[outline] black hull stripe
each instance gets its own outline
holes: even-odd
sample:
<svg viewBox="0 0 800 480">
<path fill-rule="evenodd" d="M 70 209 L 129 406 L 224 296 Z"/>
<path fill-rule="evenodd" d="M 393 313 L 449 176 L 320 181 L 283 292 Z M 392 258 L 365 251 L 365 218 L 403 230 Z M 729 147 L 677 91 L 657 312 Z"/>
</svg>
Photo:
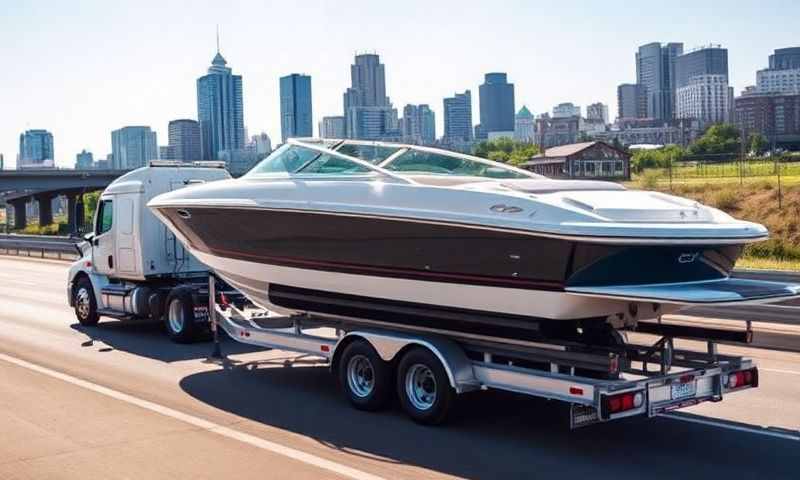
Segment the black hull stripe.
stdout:
<svg viewBox="0 0 800 480">
<path fill-rule="evenodd" d="M 479 286 L 489 286 L 509 288 L 563 292 L 565 288 L 562 283 L 542 280 L 511 278 L 418 270 L 388 267 L 384 267 L 294 258 L 258 255 L 239 251 L 214 248 L 212 249 L 198 249 L 207 254 L 240 260 L 251 261 L 268 265 L 298 268 L 338 273 L 427 281 L 433 282 L 463 284 Z"/>
</svg>

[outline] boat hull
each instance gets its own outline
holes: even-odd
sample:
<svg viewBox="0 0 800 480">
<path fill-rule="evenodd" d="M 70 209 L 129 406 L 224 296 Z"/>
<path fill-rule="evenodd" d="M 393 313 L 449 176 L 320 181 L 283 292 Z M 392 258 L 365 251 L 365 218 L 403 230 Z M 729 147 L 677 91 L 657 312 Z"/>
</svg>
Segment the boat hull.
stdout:
<svg viewBox="0 0 800 480">
<path fill-rule="evenodd" d="M 648 319 L 674 307 L 654 306 L 642 299 L 643 308 L 631 307 L 632 299 L 573 292 L 569 289 L 651 284 L 700 282 L 727 278 L 743 246 L 709 243 L 705 245 L 636 245 L 627 240 L 618 245 L 560 238 L 527 231 L 506 230 L 470 225 L 314 211 L 237 207 L 168 206 L 156 208 L 158 214 L 181 238 L 195 256 L 260 305 L 271 309 L 306 310 L 270 299 L 270 285 L 401 302 L 544 319 L 569 320 L 627 315 L 632 311 Z"/>
</svg>

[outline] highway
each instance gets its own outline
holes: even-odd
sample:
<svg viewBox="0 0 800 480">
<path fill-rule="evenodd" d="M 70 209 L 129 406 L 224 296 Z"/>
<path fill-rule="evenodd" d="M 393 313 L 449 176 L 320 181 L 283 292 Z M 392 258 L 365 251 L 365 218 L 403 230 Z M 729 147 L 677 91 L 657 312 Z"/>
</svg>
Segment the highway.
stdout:
<svg viewBox="0 0 800 480">
<path fill-rule="evenodd" d="M 800 443 L 800 353 L 792 352 L 790 337 L 800 329 L 777 325 L 756 326 L 766 342 L 776 334 L 786 351 L 722 346 L 720 351 L 749 355 L 759 363 L 761 388 L 728 396 L 722 403 L 702 405 L 665 418 L 636 418 L 569 431 L 566 407 L 557 403 L 500 392 L 473 393 L 460 397 L 454 417 L 444 427 L 423 427 L 410 422 L 397 407 L 377 415 L 352 410 L 337 389 L 326 367 L 312 360 L 278 351 L 265 352 L 226 340 L 222 345 L 227 361 L 209 361 L 210 344 L 172 345 L 156 323 L 130 324 L 107 320 L 94 328 L 80 328 L 65 300 L 66 262 L 0 256 L 0 427 L 0 479 L 76 478 L 276 478 L 311 479 L 326 478 L 389 479 L 422 478 L 649 478 L 798 478 Z M 690 322 L 694 317 L 682 315 L 676 319 Z"/>
</svg>

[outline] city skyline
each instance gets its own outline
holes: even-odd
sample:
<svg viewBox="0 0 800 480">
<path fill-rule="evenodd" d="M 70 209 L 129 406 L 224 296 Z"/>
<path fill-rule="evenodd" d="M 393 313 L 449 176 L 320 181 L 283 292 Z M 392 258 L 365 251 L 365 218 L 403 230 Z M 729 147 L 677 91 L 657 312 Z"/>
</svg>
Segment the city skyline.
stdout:
<svg viewBox="0 0 800 480">
<path fill-rule="evenodd" d="M 755 2 L 732 9 L 721 2 L 715 5 L 675 4 L 670 19 L 661 20 L 628 11 L 623 2 L 609 2 L 607 13 L 590 20 L 580 12 L 589 4 L 580 1 L 547 8 L 520 1 L 489 9 L 463 2 L 425 7 L 425 22 L 413 27 L 415 34 L 387 35 L 385 30 L 403 19 L 416 18 L 424 4 L 412 2 L 400 12 L 361 2 L 336 7 L 277 5 L 265 7 L 244 1 L 223 7 L 199 3 L 192 23 L 175 23 L 180 7 L 147 1 L 122 6 L 113 18 L 100 16 L 99 2 L 85 1 L 71 7 L 54 3 L 41 11 L 21 3 L 9 5 L 0 30 L 0 50 L 19 75 L 8 75 L 0 92 L 0 152 L 5 155 L 7 169 L 15 165 L 19 133 L 29 129 L 46 129 L 55 135 L 56 166 L 69 167 L 84 147 L 102 159 L 111 151 L 109 131 L 122 125 L 149 125 L 165 140 L 169 119 L 196 118 L 195 79 L 202 74 L 215 50 L 215 24 L 220 24 L 222 52 L 245 81 L 245 124 L 250 132 L 266 131 L 272 138 L 280 138 L 280 116 L 276 79 L 288 71 L 303 71 L 315 78 L 314 124 L 326 116 L 341 115 L 341 93 L 349 84 L 349 67 L 355 53 L 377 52 L 386 66 L 386 90 L 395 105 L 430 103 L 436 113 L 436 132 L 443 132 L 442 98 L 469 89 L 476 94 L 486 72 L 505 71 L 514 84 L 517 108 L 525 104 L 537 115 L 564 101 L 584 106 L 600 101 L 615 109 L 617 84 L 636 82 L 633 56 L 638 47 L 654 41 L 683 43 L 686 51 L 711 43 L 720 43 L 730 51 L 730 81 L 737 95 L 745 86 L 756 84 L 756 71 L 767 67 L 766 58 L 777 48 L 797 46 L 791 32 L 765 27 L 800 11 L 798 6 L 785 2 L 779 9 Z M 303 38 L 284 46 L 280 38 L 297 34 L 292 22 L 271 22 L 268 29 L 251 21 L 260 9 L 283 18 L 301 18 L 308 31 Z M 566 43 L 558 32 L 568 18 L 573 41 Z M 129 40 L 113 34 L 124 27 L 129 28 Z M 473 119 L 479 118 L 478 99 L 473 97 Z M 626 29 L 618 29 L 623 16 Z M 444 62 L 440 51 L 448 51 Z"/>
</svg>

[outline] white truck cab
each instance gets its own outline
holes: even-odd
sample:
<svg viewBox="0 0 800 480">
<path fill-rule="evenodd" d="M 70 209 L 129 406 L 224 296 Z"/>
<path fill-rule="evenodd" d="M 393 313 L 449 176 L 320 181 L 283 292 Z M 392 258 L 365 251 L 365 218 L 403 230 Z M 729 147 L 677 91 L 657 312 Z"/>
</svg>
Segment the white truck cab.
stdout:
<svg viewBox="0 0 800 480">
<path fill-rule="evenodd" d="M 100 196 L 93 223 L 93 230 L 84 236 L 85 242 L 80 245 L 81 257 L 70 266 L 68 277 L 68 298 L 81 325 L 95 325 L 101 315 L 119 319 L 164 318 L 170 335 L 177 341 L 191 341 L 197 333 L 194 323 L 206 322 L 199 314 L 206 307 L 199 300 L 200 290 L 198 286 L 207 278 L 207 268 L 191 255 L 162 223 L 146 207 L 147 202 L 156 195 L 180 188 L 189 188 L 193 185 L 231 178 L 221 162 L 197 162 L 153 161 L 149 166 L 132 171 L 119 178 L 106 188 Z"/>
</svg>

